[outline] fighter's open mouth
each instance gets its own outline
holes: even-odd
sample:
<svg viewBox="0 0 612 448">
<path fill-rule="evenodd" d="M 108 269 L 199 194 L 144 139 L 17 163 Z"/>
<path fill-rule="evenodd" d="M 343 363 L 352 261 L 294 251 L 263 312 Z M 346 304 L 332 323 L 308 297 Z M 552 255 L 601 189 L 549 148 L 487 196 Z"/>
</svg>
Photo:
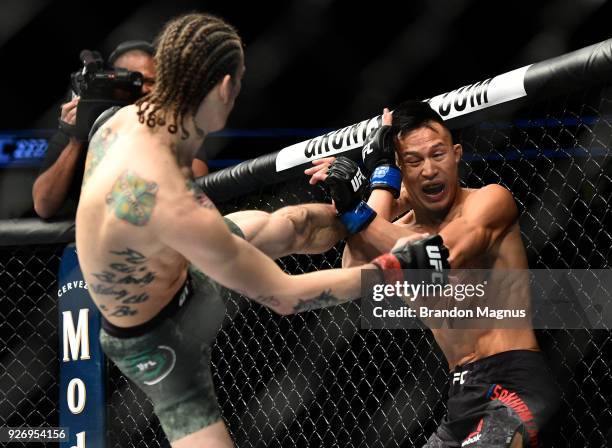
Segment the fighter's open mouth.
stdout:
<svg viewBox="0 0 612 448">
<path fill-rule="evenodd" d="M 430 195 L 434 195 L 439 193 L 443 191 L 445 186 L 444 184 L 433 184 L 422 187 L 422 191 L 426 194 Z"/>
</svg>

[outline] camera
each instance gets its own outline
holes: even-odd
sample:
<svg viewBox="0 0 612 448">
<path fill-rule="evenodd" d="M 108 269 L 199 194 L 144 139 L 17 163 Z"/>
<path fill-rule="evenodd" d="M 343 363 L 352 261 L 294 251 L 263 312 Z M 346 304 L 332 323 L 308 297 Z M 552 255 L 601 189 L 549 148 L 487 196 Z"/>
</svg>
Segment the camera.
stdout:
<svg viewBox="0 0 612 448">
<path fill-rule="evenodd" d="M 142 73 L 120 68 L 109 70 L 104 70 L 104 61 L 98 51 L 83 50 L 79 55 L 84 67 L 71 75 L 71 86 L 75 96 L 81 96 L 77 107 L 76 124 L 72 126 L 60 121 L 60 129 L 80 140 L 86 140 L 93 124 L 99 115 L 107 109 L 114 106 L 124 106 L 134 103 L 142 94 L 143 77 Z"/>
</svg>

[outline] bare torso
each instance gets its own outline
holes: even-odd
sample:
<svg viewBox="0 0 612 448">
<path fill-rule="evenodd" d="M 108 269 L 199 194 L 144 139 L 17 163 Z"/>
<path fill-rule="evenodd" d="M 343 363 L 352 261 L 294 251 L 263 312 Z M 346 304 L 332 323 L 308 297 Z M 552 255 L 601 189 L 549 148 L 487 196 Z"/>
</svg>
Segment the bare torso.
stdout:
<svg viewBox="0 0 612 448">
<path fill-rule="evenodd" d="M 185 194 L 195 194 L 187 186 L 187 175 L 180 168 L 170 148 L 159 135 L 138 123 L 134 105 L 121 110 L 98 131 L 91 142 L 86 165 L 84 182 L 76 218 L 76 238 L 79 261 L 91 296 L 105 318 L 116 326 L 131 327 L 148 321 L 166 305 L 185 281 L 188 263 L 184 257 L 161 242 L 153 226 L 146 225 L 147 218 L 160 211 L 148 204 L 146 196 L 154 194 L 158 182 L 171 183 L 185 189 Z M 206 206 L 213 208 L 209 200 Z"/>
<path fill-rule="evenodd" d="M 439 328 L 431 329 L 434 337 L 447 359 L 450 368 L 505 351 L 521 349 L 539 350 L 533 330 L 529 328 L 511 329 L 492 328 L 488 329 L 469 329 Z M 519 225 L 515 223 L 503 234 L 492 249 L 476 258 L 469 260 L 463 268 L 481 270 L 523 270 L 528 269 L 526 254 L 521 238 Z M 496 299 L 498 303 L 529 303 L 529 285 L 522 281 L 509 281 L 508 276 L 500 275 L 489 278 L 488 291 L 496 291 Z M 416 232 L 435 234 L 439 233 L 451 222 L 461 216 L 466 199 L 476 190 L 462 189 L 457 202 L 445 219 L 436 226 L 425 226 L 415 223 L 414 215 L 409 213 L 394 223 Z"/>
</svg>

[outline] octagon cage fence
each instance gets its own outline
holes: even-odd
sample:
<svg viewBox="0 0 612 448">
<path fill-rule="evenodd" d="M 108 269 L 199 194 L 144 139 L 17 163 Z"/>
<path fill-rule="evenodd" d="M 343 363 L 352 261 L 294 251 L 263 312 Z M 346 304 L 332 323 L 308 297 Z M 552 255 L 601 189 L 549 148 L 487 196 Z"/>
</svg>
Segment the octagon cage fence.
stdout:
<svg viewBox="0 0 612 448">
<path fill-rule="evenodd" d="M 223 415 L 237 447 L 421 447 L 443 417 L 449 372 L 444 358 L 428 330 L 360 330 L 360 301 L 283 318 L 235 293 L 227 297 L 227 315 L 213 350 L 213 375 Z M 612 155 L 612 41 L 607 41 L 430 99 L 431 104 L 466 106 L 465 111 L 447 119 L 456 140 L 465 147 L 460 179 L 465 186 L 478 187 L 494 182 L 511 190 L 520 209 L 520 225 L 530 268 L 546 269 L 569 268 L 608 269 L 612 242 Z M 73 224 L 15 220 L 0 222 L 0 339 L 1 343 L 0 392 L 0 426 L 58 426 L 58 368 L 57 273 L 62 247 L 73 238 Z M 612 447 L 612 334 L 609 329 L 536 330 L 537 338 L 562 391 L 562 405 L 550 424 L 542 430 L 541 440 L 544 447 Z M 309 185 L 299 161 L 285 169 L 278 168 L 286 149 L 212 174 L 198 180 L 224 214 L 247 209 L 271 211 L 291 204 L 330 201 L 323 187 Z M 107 360 L 106 391 L 107 447 L 169 447 L 147 398 Z M 286 272 L 294 274 L 340 266 L 343 241 L 321 256 L 288 256 L 278 262 Z M 494 104 L 495 86 L 520 76 L 521 95 Z M 322 157 L 337 133 L 316 141 Z M 335 150 L 358 160 L 359 146 Z M 345 132 L 357 132 L 364 127 L 355 126 Z M 287 150 L 300 151 L 303 145 Z"/>
</svg>

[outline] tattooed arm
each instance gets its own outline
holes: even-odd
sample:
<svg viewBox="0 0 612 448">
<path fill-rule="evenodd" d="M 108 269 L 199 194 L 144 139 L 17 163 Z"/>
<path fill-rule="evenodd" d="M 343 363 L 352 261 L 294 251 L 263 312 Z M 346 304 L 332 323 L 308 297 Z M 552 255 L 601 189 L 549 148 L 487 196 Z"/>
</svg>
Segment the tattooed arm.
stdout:
<svg viewBox="0 0 612 448">
<path fill-rule="evenodd" d="M 151 185 L 155 183 L 142 180 L 143 189 L 148 185 L 147 208 L 151 209 L 149 225 L 164 244 L 182 254 L 197 267 L 219 283 L 262 303 L 280 314 L 288 314 L 337 304 L 360 296 L 361 268 L 327 270 L 296 276 L 285 274 L 274 261 L 246 241 L 231 234 L 216 209 L 197 205 L 193 194 L 188 194 L 184 184 L 182 191 L 172 191 L 170 184 Z M 143 220 L 130 218 L 134 225 L 143 225 Z M 376 269 L 373 265 L 365 265 L 366 268 Z"/>
<path fill-rule="evenodd" d="M 89 145 L 83 180 L 83 186 L 85 185 L 98 165 L 102 160 L 109 148 L 117 140 L 117 133 L 113 131 L 110 127 L 106 126 L 99 129 L 92 138 Z"/>
<path fill-rule="evenodd" d="M 273 259 L 296 253 L 322 253 L 328 250 L 341 239 L 346 236 L 346 230 L 338 219 L 335 208 L 328 204 L 304 204 L 300 205 L 284 207 L 272 213 L 256 210 L 251 210 L 236 212 L 225 216 L 239 227 L 247 241 Z M 202 207 L 214 208 L 213 204 L 196 182 L 188 180 L 186 185 L 188 190 L 193 193 L 197 203 Z"/>
<path fill-rule="evenodd" d="M 280 314 L 289 314 L 307 309 L 336 304 L 360 296 L 360 268 L 328 270 L 296 276 L 290 276 L 281 271 L 274 261 L 246 241 L 231 234 L 220 217 L 213 214 L 209 209 L 192 208 L 172 215 L 180 218 L 172 220 L 180 231 L 172 230 L 168 227 L 162 225 L 159 230 L 162 241 L 182 254 L 196 266 L 220 284 L 261 302 Z M 365 267 L 375 268 L 372 264 Z"/>
<path fill-rule="evenodd" d="M 273 259 L 279 258 L 294 253 L 321 253 L 328 250 L 346 235 L 346 230 L 337 218 L 335 208 L 328 204 L 305 204 L 281 208 L 273 213 L 254 210 L 237 212 L 226 216 L 241 228 L 246 240 Z"/>
</svg>

